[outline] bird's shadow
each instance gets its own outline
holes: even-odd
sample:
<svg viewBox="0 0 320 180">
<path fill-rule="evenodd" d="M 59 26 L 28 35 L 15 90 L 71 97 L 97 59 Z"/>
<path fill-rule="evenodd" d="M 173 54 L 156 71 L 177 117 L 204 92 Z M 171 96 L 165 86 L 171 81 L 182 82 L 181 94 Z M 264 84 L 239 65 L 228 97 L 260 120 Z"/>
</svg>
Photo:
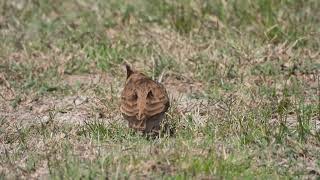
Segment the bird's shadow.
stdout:
<svg viewBox="0 0 320 180">
<path fill-rule="evenodd" d="M 176 133 L 176 125 L 172 123 L 167 122 L 169 121 L 165 121 L 161 123 L 161 126 L 160 130 L 156 131 L 149 132 L 147 133 L 143 133 L 143 136 L 146 137 L 147 140 L 153 140 L 166 137 L 173 138 L 175 137 Z"/>
</svg>

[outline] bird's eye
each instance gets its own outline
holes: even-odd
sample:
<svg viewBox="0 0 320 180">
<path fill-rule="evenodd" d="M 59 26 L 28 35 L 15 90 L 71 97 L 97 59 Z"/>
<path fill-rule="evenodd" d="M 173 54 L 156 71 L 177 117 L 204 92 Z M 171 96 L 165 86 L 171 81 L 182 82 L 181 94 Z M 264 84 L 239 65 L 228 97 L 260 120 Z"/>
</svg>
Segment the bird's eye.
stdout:
<svg viewBox="0 0 320 180">
<path fill-rule="evenodd" d="M 153 98 L 154 96 L 151 90 L 150 90 L 147 95 L 147 98 Z"/>
</svg>

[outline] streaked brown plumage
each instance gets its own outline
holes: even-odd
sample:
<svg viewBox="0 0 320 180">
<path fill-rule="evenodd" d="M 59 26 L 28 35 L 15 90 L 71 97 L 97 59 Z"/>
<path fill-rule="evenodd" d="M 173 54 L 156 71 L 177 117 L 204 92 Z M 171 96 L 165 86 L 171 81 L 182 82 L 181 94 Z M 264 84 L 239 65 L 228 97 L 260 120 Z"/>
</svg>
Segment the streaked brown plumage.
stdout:
<svg viewBox="0 0 320 180">
<path fill-rule="evenodd" d="M 141 73 L 132 70 L 128 64 L 125 64 L 127 72 L 127 78 L 126 83 L 121 95 L 121 99 L 120 110 L 123 116 L 129 123 L 129 127 L 142 132 L 146 133 L 154 131 L 158 131 L 160 128 L 160 124 L 165 115 L 165 113 L 169 107 L 169 99 L 166 91 L 164 87 L 159 83 L 155 81 Z"/>
</svg>

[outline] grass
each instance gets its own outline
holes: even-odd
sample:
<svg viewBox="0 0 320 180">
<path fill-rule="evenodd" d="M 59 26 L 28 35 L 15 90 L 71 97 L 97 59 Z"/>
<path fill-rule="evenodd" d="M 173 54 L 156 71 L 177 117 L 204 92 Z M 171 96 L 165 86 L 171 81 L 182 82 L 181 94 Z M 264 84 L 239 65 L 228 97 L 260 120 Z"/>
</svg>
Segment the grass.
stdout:
<svg viewBox="0 0 320 180">
<path fill-rule="evenodd" d="M 19 178 L 70 179 L 118 179 L 141 178 L 152 179 L 236 179 L 316 179 L 320 177 L 320 94 L 320 28 L 320 3 L 316 0 L 247 1 L 243 0 L 217 1 L 198 0 L 154 1 L 138 0 L 134 2 L 123 0 L 117 1 L 47 0 L 33 1 L 0 1 L 0 86 L 0 179 Z M 171 132 L 166 131 L 158 138 L 145 137 L 128 129 L 119 111 L 119 96 L 125 80 L 125 71 L 120 65 L 127 60 L 138 69 L 155 79 L 161 79 L 171 96 L 171 107 L 166 117 Z"/>
</svg>

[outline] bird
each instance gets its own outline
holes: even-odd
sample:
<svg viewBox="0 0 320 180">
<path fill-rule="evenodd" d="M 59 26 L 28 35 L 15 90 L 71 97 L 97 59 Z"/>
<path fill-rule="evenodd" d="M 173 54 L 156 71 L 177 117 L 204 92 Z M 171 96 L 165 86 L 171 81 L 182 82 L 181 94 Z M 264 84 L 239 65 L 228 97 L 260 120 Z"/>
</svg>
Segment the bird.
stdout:
<svg viewBox="0 0 320 180">
<path fill-rule="evenodd" d="M 170 103 L 167 92 L 164 86 L 160 83 L 151 79 L 151 78 L 142 73 L 132 69 L 128 63 L 124 63 L 126 70 L 127 75 L 125 84 L 123 89 L 121 93 L 120 106 L 120 110 L 123 116 L 128 122 L 128 126 L 136 131 L 144 133 L 159 133 L 160 128 L 162 121 L 165 117 L 165 112 L 170 108 Z"/>
</svg>

